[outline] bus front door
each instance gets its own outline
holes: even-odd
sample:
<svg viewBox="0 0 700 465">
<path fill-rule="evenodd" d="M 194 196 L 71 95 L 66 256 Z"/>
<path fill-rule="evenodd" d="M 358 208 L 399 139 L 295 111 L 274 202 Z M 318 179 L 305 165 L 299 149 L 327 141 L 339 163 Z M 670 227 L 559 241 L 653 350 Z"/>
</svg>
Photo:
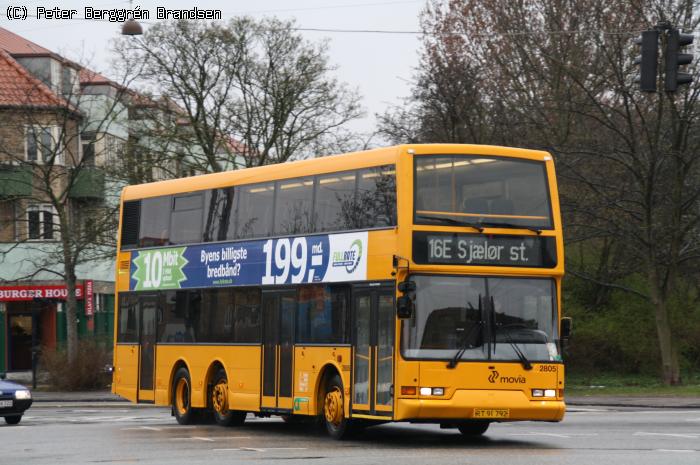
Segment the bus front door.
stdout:
<svg viewBox="0 0 700 465">
<path fill-rule="evenodd" d="M 394 335 L 395 320 L 394 291 L 393 286 L 378 288 L 356 288 L 353 298 L 354 307 L 353 316 L 353 341 L 354 347 L 353 368 L 352 412 L 356 414 L 391 417 L 393 410 L 393 397 Z"/>
<path fill-rule="evenodd" d="M 138 393 L 138 402 L 154 402 L 154 392 L 155 362 L 156 328 L 157 309 L 158 303 L 156 297 L 141 297 L 139 303 L 140 322 L 139 327 L 139 343 L 140 347 Z"/>
<path fill-rule="evenodd" d="M 284 410 L 291 410 L 293 406 L 293 354 L 294 322 L 296 306 L 296 291 L 283 290 L 279 291 L 264 291 L 262 297 L 263 319 L 263 371 L 261 407 L 265 409 Z"/>
</svg>

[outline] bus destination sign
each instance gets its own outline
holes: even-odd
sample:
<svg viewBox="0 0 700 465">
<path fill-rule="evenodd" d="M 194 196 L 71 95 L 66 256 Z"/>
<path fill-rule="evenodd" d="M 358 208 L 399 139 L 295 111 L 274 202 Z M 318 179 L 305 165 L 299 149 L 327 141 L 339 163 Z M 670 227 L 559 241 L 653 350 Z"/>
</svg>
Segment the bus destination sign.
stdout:
<svg viewBox="0 0 700 465">
<path fill-rule="evenodd" d="M 414 232 L 413 241 L 413 261 L 420 264 L 440 264 L 484 266 L 534 267 L 551 268 L 556 267 L 556 243 L 554 237 L 531 236 L 490 236 L 478 234 L 466 234 Z"/>
</svg>

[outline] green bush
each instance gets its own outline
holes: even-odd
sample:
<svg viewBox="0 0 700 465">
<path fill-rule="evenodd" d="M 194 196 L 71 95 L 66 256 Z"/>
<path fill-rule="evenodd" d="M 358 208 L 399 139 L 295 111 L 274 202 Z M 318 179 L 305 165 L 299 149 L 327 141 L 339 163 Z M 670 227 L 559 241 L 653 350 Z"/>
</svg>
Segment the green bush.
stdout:
<svg viewBox="0 0 700 465">
<path fill-rule="evenodd" d="M 92 340 L 81 340 L 78 344 L 78 355 L 74 363 L 69 362 L 66 348 L 43 351 L 40 360 L 40 368 L 46 375 L 48 384 L 50 389 L 65 391 L 94 390 L 107 388 L 111 381 L 111 374 L 105 371 L 105 366 L 112 363 L 111 347 Z"/>
<path fill-rule="evenodd" d="M 565 283 L 563 308 L 564 315 L 573 317 L 575 330 L 566 353 L 567 371 L 575 375 L 587 376 L 595 374 L 610 373 L 656 377 L 660 376 L 660 358 L 653 307 L 649 302 L 637 296 L 618 290 L 613 291 L 605 305 L 591 306 L 589 300 L 581 299 L 581 289 L 588 286 L 573 278 L 567 276 Z M 684 291 L 669 301 L 673 329 L 679 354 L 681 368 L 685 377 L 700 373 L 700 313 L 695 295 L 688 295 L 687 289 L 680 288 Z M 644 289 L 643 282 L 638 276 L 628 278 L 627 284 L 638 289 Z"/>
</svg>

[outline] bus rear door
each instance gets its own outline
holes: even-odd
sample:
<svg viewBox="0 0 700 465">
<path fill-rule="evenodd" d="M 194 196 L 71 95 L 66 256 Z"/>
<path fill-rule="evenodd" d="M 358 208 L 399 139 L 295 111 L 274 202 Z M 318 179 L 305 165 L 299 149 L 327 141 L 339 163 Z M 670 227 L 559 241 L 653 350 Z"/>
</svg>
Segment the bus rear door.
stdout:
<svg viewBox="0 0 700 465">
<path fill-rule="evenodd" d="M 265 409 L 280 410 L 291 410 L 293 406 L 293 387 L 294 321 L 296 306 L 296 290 L 276 290 L 274 291 L 264 291 L 262 295 L 263 323 L 263 375 L 261 407 Z"/>
<path fill-rule="evenodd" d="M 158 300 L 156 296 L 142 296 L 139 300 L 139 338 L 140 354 L 139 361 L 138 402 L 154 402 L 155 355 L 156 335 Z"/>
</svg>

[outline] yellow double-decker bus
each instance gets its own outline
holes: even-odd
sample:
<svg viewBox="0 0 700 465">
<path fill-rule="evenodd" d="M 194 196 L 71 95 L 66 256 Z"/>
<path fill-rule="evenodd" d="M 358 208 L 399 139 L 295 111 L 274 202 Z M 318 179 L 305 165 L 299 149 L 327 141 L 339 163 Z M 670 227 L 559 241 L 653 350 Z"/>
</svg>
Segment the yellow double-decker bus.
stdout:
<svg viewBox="0 0 700 465">
<path fill-rule="evenodd" d="M 564 271 L 561 221 L 553 160 L 547 152 L 493 146 L 430 144 L 401 146 L 127 187 L 123 190 L 117 263 L 113 392 L 135 402 L 170 406 L 178 422 L 186 425 L 202 415 L 212 415 L 220 425 L 242 424 L 247 414 L 323 420 L 331 436 L 339 438 L 362 426 L 391 421 L 434 423 L 459 429 L 464 435 L 482 435 L 491 423 L 525 420 L 560 421 L 564 414 L 564 371 L 559 346 L 568 329 L 561 326 L 561 281 Z"/>
</svg>

